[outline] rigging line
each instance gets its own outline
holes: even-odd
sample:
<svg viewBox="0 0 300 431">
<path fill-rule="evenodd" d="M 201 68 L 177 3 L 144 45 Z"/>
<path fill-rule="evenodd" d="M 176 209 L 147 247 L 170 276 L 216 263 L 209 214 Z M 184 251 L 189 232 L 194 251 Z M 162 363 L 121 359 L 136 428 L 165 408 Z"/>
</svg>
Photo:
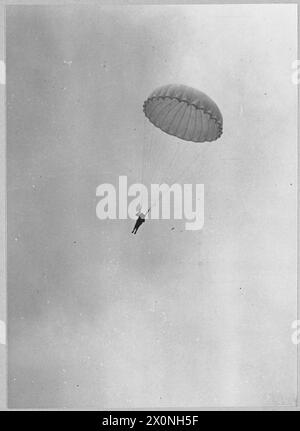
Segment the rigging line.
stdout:
<svg viewBox="0 0 300 431">
<path fill-rule="evenodd" d="M 181 171 L 180 175 L 176 178 L 175 182 L 179 182 L 183 179 L 185 174 L 188 168 L 192 173 L 194 165 L 196 164 L 199 159 L 201 155 L 201 153 L 199 153 L 195 159 L 194 158 L 193 162 L 187 164 L 183 170 Z"/>
<path fill-rule="evenodd" d="M 155 133 L 154 126 L 153 128 L 151 124 L 150 139 L 150 151 L 148 163 L 148 177 L 150 182 L 151 176 L 151 167 L 153 164 L 152 165 L 153 154 L 155 154 L 154 149 L 156 145 Z"/>
<path fill-rule="evenodd" d="M 142 185 L 147 178 L 147 168 L 148 160 L 149 146 L 151 145 L 152 133 L 152 128 L 150 128 L 150 137 L 147 133 L 147 120 L 145 116 L 144 119 L 145 124 L 144 133 L 144 144 L 143 163 L 143 175 L 141 181 Z"/>
<path fill-rule="evenodd" d="M 169 172 L 169 175 L 170 179 L 174 178 L 175 175 L 173 175 L 173 169 L 175 165 L 175 169 L 176 168 L 178 160 L 181 160 L 182 157 L 184 161 L 184 157 L 186 150 L 186 145 L 182 144 L 184 145 L 181 144 L 181 147 L 176 159 Z M 173 181 L 173 183 L 175 182 L 177 181 Z M 180 164 L 178 167 L 179 168 Z"/>
<path fill-rule="evenodd" d="M 143 179 L 143 175 L 144 153 L 145 136 L 145 120 L 144 118 L 143 125 L 143 133 L 142 140 L 143 140 L 141 144 L 141 176 L 140 181 L 144 180 Z"/>
<path fill-rule="evenodd" d="M 175 123 L 175 121 L 180 111 L 182 111 L 182 106 L 186 105 L 180 104 L 182 103 L 181 101 L 178 105 L 177 102 L 174 107 L 173 107 L 169 110 L 168 115 L 173 109 L 177 108 L 177 112 L 175 112 L 175 114 L 170 124 L 165 131 L 167 133 L 169 133 L 169 131 Z M 160 177 L 161 173 L 158 172 L 158 175 L 156 175 L 157 179 Z M 160 156 L 162 153 L 161 151 Z M 159 159 L 160 158 L 156 159 L 159 160 Z M 176 128 L 177 130 L 177 127 Z"/>
<path fill-rule="evenodd" d="M 192 169 L 191 168 L 198 160 L 202 153 L 200 151 L 199 154 L 194 158 L 192 162 L 187 163 L 181 171 L 179 175 L 176 177 L 175 182 L 177 182 L 181 181 L 184 175 L 188 168 Z"/>
<path fill-rule="evenodd" d="M 196 157 L 196 158 L 193 159 L 193 161 L 186 164 L 183 170 L 182 169 L 180 173 L 177 177 L 176 175 L 174 182 L 173 180 L 173 184 L 177 182 L 179 182 L 184 178 L 184 174 L 185 174 L 188 168 L 191 173 L 193 173 L 194 169 L 195 166 L 198 160 L 202 157 L 204 158 L 208 149 L 209 145 L 206 145 L 204 148 L 202 147 Z M 183 151 L 179 154 L 179 155 L 183 153 Z"/>
<path fill-rule="evenodd" d="M 182 144 L 179 140 L 179 145 L 176 150 L 175 155 L 175 156 L 170 163 L 165 171 L 166 178 L 170 179 L 171 175 L 171 167 L 172 169 L 176 160 L 177 163 L 177 160 L 178 156 L 182 154 L 182 150 L 184 150 L 186 149 L 184 141 Z M 177 131 L 182 121 L 185 116 L 187 109 L 189 109 L 189 105 L 187 104 L 185 104 L 185 108 L 182 116 L 177 125 L 175 133 L 177 133 Z M 183 135 L 184 137 L 189 126 L 191 115 L 191 110 L 189 110 L 187 124 Z M 181 151 L 179 151 L 180 147 L 180 145 L 182 146 Z"/>
<path fill-rule="evenodd" d="M 160 122 L 159 122 L 162 126 L 165 120 L 173 110 L 178 108 L 178 104 L 176 101 L 175 105 L 172 106 L 174 100 L 171 100 L 173 101 L 166 106 L 170 106 L 163 118 Z M 164 149 L 164 144 L 162 144 L 159 148 L 159 150 L 156 155 L 155 162 L 155 166 L 159 165 L 159 161 L 163 153 Z M 159 169 L 158 171 L 157 169 L 156 173 L 153 178 L 157 179 L 160 175 Z M 168 133 L 167 131 L 169 128 L 168 126 L 166 130 L 163 130 L 163 132 Z"/>
<path fill-rule="evenodd" d="M 154 180 L 154 179 L 157 175 L 159 165 L 159 161 L 163 152 L 164 149 L 163 146 L 157 136 L 153 145 L 153 157 L 152 164 L 151 168 L 152 168 L 150 176 L 152 183 Z"/>
<path fill-rule="evenodd" d="M 161 163 L 160 161 L 163 157 L 165 150 L 165 145 L 162 137 L 162 142 L 161 142 L 157 140 L 156 143 L 156 148 L 157 150 L 155 159 L 153 165 L 153 175 L 151 176 L 153 184 L 154 183 L 155 183 L 156 178 L 160 175 L 160 171 Z"/>
<path fill-rule="evenodd" d="M 151 127 L 149 140 L 147 157 L 146 164 L 146 182 L 150 177 L 150 172 L 152 155 L 154 143 L 153 142 L 154 140 L 153 127 Z"/>
<path fill-rule="evenodd" d="M 163 124 L 165 120 L 171 112 L 175 109 L 177 109 L 177 112 L 175 112 L 175 115 L 168 127 L 164 130 L 167 134 L 170 128 L 175 124 L 175 121 L 179 113 L 182 113 L 182 115 L 176 127 L 176 131 L 177 131 L 185 115 L 187 108 L 188 110 L 188 105 L 185 103 L 179 103 L 178 105 L 177 100 L 174 106 L 173 104 L 174 100 L 173 98 L 169 103 L 160 110 L 156 115 L 157 116 L 165 109 L 168 107 L 170 108 L 165 111 L 167 111 L 163 117 L 158 123 L 158 127 L 163 126 Z M 164 149 L 165 148 L 160 148 L 160 151 L 157 153 L 155 166 L 157 166 L 161 156 Z M 164 173 L 157 170 L 156 175 L 154 175 L 155 179 L 157 179 L 161 177 Z M 190 115 L 189 117 L 188 124 L 190 120 Z M 182 107 L 183 108 L 183 114 L 182 112 Z M 151 112 L 153 113 L 155 109 Z"/>
<path fill-rule="evenodd" d="M 175 108 L 177 109 L 179 105 L 178 104 L 176 100 L 175 105 L 172 106 L 174 99 L 172 99 L 171 103 L 170 103 L 166 106 L 170 106 L 170 107 L 167 111 L 162 120 L 159 121 L 159 125 L 163 125 L 164 121 Z M 163 148 L 161 148 L 161 150 L 158 154 L 156 158 L 156 162 L 159 162 L 160 158 L 160 157 L 162 154 Z M 170 125 L 166 129 L 166 130 L 160 129 L 162 130 L 167 133 L 168 133 L 167 130 L 169 130 Z M 159 175 L 159 171 L 155 176 L 158 177 Z M 159 129 L 161 127 L 158 125 Z M 178 112 L 175 115 L 176 116 Z"/>
<path fill-rule="evenodd" d="M 184 110 L 182 115 L 178 123 L 177 124 L 175 131 L 175 136 L 177 136 L 177 132 L 186 113 L 186 111 L 188 107 L 188 105 L 186 104 L 182 105 L 184 106 Z M 169 168 L 169 166 L 165 172 L 166 172 L 167 175 L 167 173 Z M 162 173 L 161 178 L 163 174 L 164 173 Z M 179 150 L 179 148 L 176 149 Z M 176 150 L 176 152 L 175 155 L 177 152 Z M 173 163 L 173 160 L 172 161 Z"/>
<path fill-rule="evenodd" d="M 200 151 L 196 157 L 197 158 L 194 158 L 192 162 L 190 162 L 185 166 L 183 170 L 181 170 L 179 175 L 174 179 L 173 184 L 177 183 L 181 180 L 185 173 L 188 168 L 190 167 L 190 171 L 193 172 L 194 165 L 195 165 L 201 156 L 204 156 L 207 150 L 208 146 L 203 150 L 205 151 Z M 184 153 L 186 149 L 184 145 L 181 145 L 181 150 L 178 154 L 178 158 L 179 157 Z M 164 192 L 162 192 L 159 196 L 154 202 L 154 203 L 150 205 L 152 206 L 156 205 L 157 201 L 162 197 Z"/>
<path fill-rule="evenodd" d="M 177 150 L 177 154 L 175 154 L 174 161 L 177 160 L 180 155 L 184 152 L 184 148 L 180 142 L 180 141 L 176 144 L 178 144 Z M 156 183 L 160 184 L 159 185 L 163 183 L 161 182 L 167 182 L 162 180 L 165 178 L 167 181 L 170 177 L 170 175 L 168 175 L 164 176 L 164 168 L 163 171 L 159 178 L 157 179 Z M 156 205 L 157 202 L 163 194 L 163 191 L 156 200 L 152 203 L 151 202 L 151 207 Z"/>
<path fill-rule="evenodd" d="M 147 179 L 147 161 L 148 163 L 147 156 L 147 152 L 148 154 L 149 148 L 149 144 L 150 146 L 153 139 L 152 127 L 150 130 L 150 135 L 149 137 L 148 135 L 146 139 L 146 133 L 145 134 L 143 149 L 144 149 L 143 154 L 143 175 L 141 180 L 141 184 L 146 185 L 145 183 Z M 148 201 L 144 202 L 143 196 L 141 196 L 140 205 L 142 209 L 146 204 L 148 207 Z M 145 125 L 147 122 L 146 117 L 145 119 Z M 145 130 L 146 131 L 146 127 Z"/>
<path fill-rule="evenodd" d="M 144 140 L 145 144 L 144 157 L 143 155 L 144 161 L 144 170 L 142 182 L 143 184 L 147 176 L 147 161 L 148 157 L 149 141 L 148 136 L 145 135 L 145 139 Z"/>
<path fill-rule="evenodd" d="M 143 151 L 144 135 L 145 125 L 145 121 L 143 121 L 143 126 L 142 141 L 142 145 L 140 145 L 141 150 L 139 150 L 140 156 L 140 174 L 139 178 L 141 182 L 142 180 L 142 176 L 143 168 L 142 163 L 143 165 Z"/>
<path fill-rule="evenodd" d="M 181 155 L 186 149 L 185 145 L 183 144 L 182 144 L 177 148 L 178 152 L 176 151 L 175 155 L 175 159 L 172 161 L 172 165 L 175 161 L 176 160 L 177 162 L 177 156 Z M 183 114 L 180 119 L 176 127 L 176 133 L 178 129 L 181 122 L 185 115 L 188 105 L 187 106 L 184 102 L 184 110 Z M 165 169 L 163 168 L 162 172 L 158 179 L 159 181 L 158 183 L 160 184 L 164 175 L 164 173 Z M 175 115 L 175 116 L 172 122 L 172 124 L 180 111 L 182 111 L 182 108 L 179 108 Z M 170 177 L 170 175 L 167 175 L 170 170 L 169 166 L 166 172 L 167 178 L 168 180 Z M 181 150 L 179 151 L 180 146 L 181 146 Z M 176 181 L 176 180 L 172 182 L 175 183 Z M 155 203 L 156 205 L 156 201 L 157 201 L 156 199 Z M 190 116 L 189 119 L 190 121 Z"/>
<path fill-rule="evenodd" d="M 210 147 L 210 142 L 206 142 L 205 146 L 200 147 L 198 155 L 194 158 L 192 162 L 187 164 L 185 167 L 177 177 L 174 182 L 175 183 L 179 181 L 180 180 L 181 181 L 185 174 L 187 169 L 189 168 L 189 171 L 193 174 L 194 170 L 196 164 L 201 157 L 205 158 L 207 152 Z M 151 201 L 150 209 L 154 206 L 156 205 L 157 201 L 161 198 L 162 198 L 164 192 L 161 192 L 158 197 L 153 203 Z M 179 153 L 182 154 L 182 152 Z"/>
<path fill-rule="evenodd" d="M 157 181 L 157 180 L 161 173 L 161 168 L 162 164 L 161 161 L 164 157 L 165 147 L 164 143 L 160 143 L 157 153 L 156 158 L 154 164 L 154 169 L 152 177 L 152 182 L 154 185 Z"/>
<path fill-rule="evenodd" d="M 144 173 L 145 154 L 145 143 L 146 139 L 145 136 L 145 129 L 146 125 L 144 121 L 144 132 L 143 136 L 142 151 L 142 168 L 141 183 L 143 183 Z M 145 119 L 144 120 L 145 122 Z"/>
<path fill-rule="evenodd" d="M 178 158 L 186 148 L 186 143 L 184 142 L 179 141 L 178 144 L 178 146 L 175 153 L 175 156 L 170 164 L 167 169 L 165 173 L 167 178 L 170 179 L 171 175 L 171 169 L 173 169 L 175 163 L 175 166 Z M 188 130 L 191 118 L 192 110 L 189 110 L 187 124 L 185 130 L 183 134 L 183 138 L 186 134 L 187 130 Z M 186 113 L 186 111 L 189 107 L 190 106 L 186 105 L 186 108 L 180 122 L 182 121 Z M 181 145 L 181 151 L 179 151 L 180 147 Z M 176 132 L 178 128 L 179 127 L 177 127 Z"/>
<path fill-rule="evenodd" d="M 163 195 L 164 191 L 162 191 L 159 195 L 157 199 L 152 203 L 151 202 L 151 207 L 155 206 L 158 201 Z M 181 148 L 177 155 L 176 160 L 182 155 L 185 150 L 181 144 L 180 146 Z M 158 184 L 162 184 L 162 182 L 163 176 L 161 179 L 160 177 Z M 170 175 L 168 176 L 165 177 L 168 181 L 170 179 Z M 176 179 L 173 183 L 174 184 L 176 183 Z M 164 182 L 166 182 L 165 180 Z"/>
<path fill-rule="evenodd" d="M 177 142 L 177 147 L 175 151 L 174 155 L 171 161 L 165 170 L 165 168 L 164 167 L 162 173 L 159 179 L 159 183 L 161 183 L 162 179 L 165 178 L 169 180 L 171 176 L 171 170 L 176 164 L 177 161 L 180 155 L 182 154 L 184 147 L 180 141 Z"/>
<path fill-rule="evenodd" d="M 147 149 L 145 157 L 146 158 L 145 163 L 145 173 L 144 178 L 145 176 L 145 181 L 147 180 L 148 176 L 148 171 L 149 159 L 149 155 L 151 148 L 151 136 L 149 135 L 146 140 L 147 144 L 146 149 Z"/>
<path fill-rule="evenodd" d="M 161 124 L 162 126 L 165 120 L 173 110 L 179 106 L 176 100 L 175 105 L 173 105 L 174 101 L 174 99 L 173 99 L 163 108 L 167 110 L 166 111 L 166 112 L 162 120 L 160 120 L 158 124 Z M 163 152 L 164 148 L 161 146 L 158 151 L 155 160 L 155 165 L 153 166 L 157 166 L 157 165 Z M 153 177 L 153 178 L 159 176 L 159 172 L 158 169 Z M 160 128 L 160 125 L 156 126 Z M 167 134 L 168 132 L 164 130 L 162 130 L 166 132 Z M 168 126 L 167 130 L 170 128 Z M 161 109 L 160 113 L 162 111 Z M 175 115 L 176 116 L 178 112 Z M 170 107 L 167 109 L 166 108 Z"/>
<path fill-rule="evenodd" d="M 174 163 L 177 158 L 181 146 L 181 142 L 179 141 L 178 140 L 175 152 L 171 160 L 171 161 L 167 167 L 165 171 L 165 175 L 167 176 L 171 168 L 174 164 Z"/>
<path fill-rule="evenodd" d="M 201 151 L 193 161 L 193 162 L 188 164 L 190 165 L 190 172 L 192 172 L 194 166 L 199 159 L 202 154 Z M 162 197 L 164 193 L 164 191 L 161 191 L 156 199 L 153 203 L 151 201 L 150 208 L 150 209 L 157 204 L 157 203 Z M 183 171 L 182 170 L 180 176 L 177 177 L 173 182 L 173 184 L 178 183 L 181 178 L 181 177 L 185 172 L 188 167 L 187 165 Z M 166 189 L 165 192 L 167 191 Z"/>
<path fill-rule="evenodd" d="M 178 177 L 177 181 L 182 181 L 182 179 L 183 179 L 187 169 L 190 167 L 190 172 L 193 173 L 195 166 L 197 162 L 200 158 L 204 158 L 208 150 L 210 142 L 206 143 L 206 144 L 204 148 L 202 147 L 198 154 L 191 164 L 188 164 L 182 172 L 180 176 L 181 177 Z"/>
</svg>

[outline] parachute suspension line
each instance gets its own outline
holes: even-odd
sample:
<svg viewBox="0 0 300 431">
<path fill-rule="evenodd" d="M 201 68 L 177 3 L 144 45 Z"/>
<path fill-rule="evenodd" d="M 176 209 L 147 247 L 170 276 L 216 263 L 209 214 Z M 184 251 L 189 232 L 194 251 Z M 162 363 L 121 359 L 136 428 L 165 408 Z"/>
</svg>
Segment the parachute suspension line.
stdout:
<svg viewBox="0 0 300 431">
<path fill-rule="evenodd" d="M 176 160 L 177 160 L 179 153 L 181 153 L 182 147 L 182 145 L 179 140 L 177 143 L 177 147 L 176 148 L 175 153 L 165 172 L 167 178 L 169 178 L 169 173 L 174 165 Z M 160 181 L 162 181 L 161 178 Z"/>
<path fill-rule="evenodd" d="M 163 161 L 164 160 L 166 159 L 165 154 L 166 156 L 167 149 L 166 145 L 162 145 L 161 147 L 162 147 L 157 160 L 157 169 L 154 183 L 157 184 L 159 184 L 161 176 L 164 174 L 164 170 Z"/>
<path fill-rule="evenodd" d="M 208 145 L 206 145 L 204 149 L 204 151 L 199 151 L 199 152 L 192 162 L 188 163 L 184 168 L 184 169 L 180 171 L 179 175 L 175 177 L 174 181 L 173 179 L 173 184 L 179 182 L 183 179 L 185 174 L 188 169 L 190 173 L 193 173 L 194 171 L 195 166 L 200 158 L 205 156 L 206 153 L 208 149 Z M 151 205 L 151 207 L 155 206 L 158 201 L 163 195 L 164 192 L 161 192 L 158 199 L 155 200 Z M 182 149 L 183 145 L 181 143 L 181 150 L 177 155 L 177 159 L 184 153 L 185 149 L 183 151 Z"/>
<path fill-rule="evenodd" d="M 183 153 L 184 153 L 186 148 L 186 144 L 184 144 L 180 145 L 180 140 L 178 143 L 181 148 L 178 148 L 178 150 L 180 149 L 181 151 L 176 152 L 176 156 L 172 163 L 168 168 L 167 172 L 166 173 L 168 176 L 168 180 L 172 179 L 173 175 L 172 174 L 172 170 L 175 163 L 175 167 L 177 165 L 177 161 L 180 155 L 180 159 Z M 187 109 L 189 109 L 189 110 L 188 113 L 188 118 L 184 132 L 182 136 L 185 136 L 190 124 L 192 116 L 192 109 L 190 109 L 189 108 L 188 104 L 187 104 L 184 111 L 183 115 L 181 118 L 180 122 L 182 121 L 185 116 Z M 179 126 L 178 124 L 176 132 L 177 131 Z"/>
<path fill-rule="evenodd" d="M 172 177 L 171 173 L 175 163 L 175 167 L 176 166 L 178 157 L 180 155 L 185 151 L 185 146 L 184 144 L 180 145 L 180 141 L 178 141 L 178 145 L 176 149 L 175 154 L 167 168 L 165 172 L 165 178 L 169 180 L 170 180 L 170 176 L 172 179 Z M 177 136 L 177 132 L 180 127 L 181 123 L 183 120 L 189 107 L 188 103 L 184 103 L 183 108 L 183 113 L 176 127 L 175 134 Z M 183 136 L 185 136 L 187 130 L 191 119 L 191 110 L 189 110 L 188 113 L 188 118 L 187 122 Z M 164 176 L 161 176 L 160 181 L 161 182 L 163 177 Z M 182 112 L 182 109 L 178 110 Z"/>
<path fill-rule="evenodd" d="M 151 126 L 150 131 L 150 136 L 148 148 L 147 161 L 145 162 L 147 162 L 146 166 L 147 176 L 148 179 L 152 177 L 151 176 L 150 173 L 152 156 L 154 143 L 153 144 L 154 138 L 153 128 Z"/>
<path fill-rule="evenodd" d="M 188 168 L 191 173 L 193 170 L 194 165 L 196 164 L 199 159 L 201 155 L 201 153 L 199 153 L 195 159 L 184 168 L 179 175 L 175 180 L 175 182 L 179 182 L 183 179 L 185 174 Z"/>
<path fill-rule="evenodd" d="M 149 178 L 149 174 L 151 166 L 151 162 L 150 153 L 153 153 L 154 139 L 154 131 L 152 127 L 149 128 L 149 134 L 147 128 L 147 125 L 148 121 L 145 116 L 144 121 L 144 128 L 143 149 L 143 156 L 142 154 L 143 160 L 142 167 L 143 167 L 141 179 L 141 184 L 148 186 L 147 185 L 146 183 Z M 143 206 L 147 204 L 148 207 L 148 202 L 141 202 L 142 207 Z M 149 212 L 147 211 L 146 215 Z"/>
<path fill-rule="evenodd" d="M 175 136 L 181 139 L 196 142 L 209 142 L 214 141 L 220 137 L 222 133 L 223 120 L 222 115 L 216 103 L 205 94 L 196 89 L 182 85 L 169 84 L 158 88 L 153 91 L 144 103 L 144 111 L 145 115 L 154 126 L 167 134 Z M 150 147 L 154 147 L 149 150 L 149 156 L 147 160 L 149 167 L 150 158 L 153 154 L 152 168 L 161 176 L 168 174 L 168 181 L 178 172 L 176 163 L 180 156 L 180 166 L 184 167 L 176 177 L 174 183 L 182 180 L 187 173 L 192 173 L 200 157 L 204 157 L 204 150 L 206 152 L 210 144 L 203 148 L 202 145 L 198 147 L 199 153 L 191 151 L 192 158 L 186 159 L 185 152 L 187 145 L 177 146 L 174 155 L 168 158 L 162 156 L 168 151 L 168 145 L 164 146 L 160 140 Z M 154 203 L 150 203 L 147 214 L 151 211 L 151 207 L 155 206 L 157 201 L 161 199 L 162 194 L 161 192 Z M 218 124 L 213 126 L 210 123 L 211 118 L 204 113 L 209 112 Z M 151 172 L 150 178 L 153 180 L 155 172 Z M 145 153 L 142 158 L 145 159 Z M 188 164 L 184 166 L 188 160 Z M 161 168 L 159 172 L 158 167 Z"/>
<path fill-rule="evenodd" d="M 178 155 L 174 165 L 172 168 L 172 170 L 175 165 L 175 168 L 178 164 L 178 160 L 181 160 L 182 156 L 184 156 L 186 151 L 186 146 L 181 144 L 181 147 Z M 170 171 L 169 179 L 174 183 L 176 182 L 176 179 L 174 181 L 174 177 L 177 178 L 175 177 L 177 176 L 173 175 L 173 170 Z"/>
<path fill-rule="evenodd" d="M 176 149 L 172 159 L 168 166 L 169 167 L 172 165 L 174 165 L 174 163 L 178 158 L 179 154 L 182 154 L 182 144 L 178 140 Z M 162 194 L 162 192 L 157 199 L 153 202 L 151 200 L 149 210 L 150 211 L 152 207 L 154 207 L 160 198 Z M 163 171 L 159 177 L 157 179 L 157 183 L 160 184 L 161 184 L 164 174 L 165 169 L 163 167 L 162 171 Z M 166 173 L 168 172 L 168 168 L 167 167 Z M 167 176 L 166 179 L 168 178 Z"/>
<path fill-rule="evenodd" d="M 208 151 L 209 145 L 210 144 L 206 144 L 203 150 L 203 147 L 201 150 L 193 161 L 186 166 L 185 167 L 181 172 L 180 174 L 176 179 L 176 181 L 182 181 L 183 178 L 186 173 L 187 169 L 189 169 L 190 173 L 194 173 L 194 169 L 197 163 L 200 158 L 204 158 L 207 151 Z"/>
<path fill-rule="evenodd" d="M 170 162 L 167 166 L 165 170 L 165 168 L 162 169 L 162 172 L 158 180 L 159 185 L 163 180 L 164 178 L 165 180 L 169 179 L 171 170 L 176 163 L 175 163 L 178 159 L 179 155 L 182 154 L 182 145 L 179 140 L 177 143 L 177 146 L 174 154 Z"/>
<path fill-rule="evenodd" d="M 160 174 L 159 168 L 161 165 L 160 160 L 162 156 L 165 149 L 165 145 L 164 144 L 160 144 L 158 148 L 155 159 L 153 163 L 153 169 L 154 171 L 151 176 L 152 182 L 152 183 L 156 183 L 156 180 L 157 178 Z M 157 147 L 157 146 L 158 145 L 154 146 Z M 156 143 L 157 145 L 157 142 Z"/>
<path fill-rule="evenodd" d="M 175 168 L 179 159 L 180 160 L 181 156 L 185 153 L 187 144 L 181 143 L 181 141 L 177 141 L 177 146 L 174 154 L 172 158 L 170 163 L 168 164 L 166 170 L 163 166 L 161 174 L 157 180 L 158 184 L 161 184 L 164 179 L 165 183 L 167 181 L 172 180 L 172 171 L 175 165 Z M 186 112 L 187 107 L 186 109 L 185 107 L 183 116 L 181 118 L 180 122 L 181 122 Z M 154 203 L 150 206 L 155 206 L 158 200 L 157 198 Z M 188 123 L 190 122 L 191 115 L 190 113 Z M 176 183 L 175 179 L 172 184 Z M 180 177 L 182 171 L 180 171 Z M 162 192 L 160 196 L 162 196 L 163 192 Z"/>
<path fill-rule="evenodd" d="M 174 107 L 174 101 L 173 99 L 165 106 L 166 111 L 161 121 L 163 124 L 163 122 L 174 109 L 178 109 L 178 105 L 176 103 Z M 153 166 L 158 166 L 162 165 L 159 162 L 159 161 L 165 149 L 163 145 L 159 147 L 159 152 L 158 150 L 157 155 L 155 161 L 155 165 Z M 155 183 L 157 182 L 159 177 L 161 174 L 157 168 L 156 173 L 156 175 L 153 175 L 153 183 Z M 175 118 L 177 116 L 180 109 L 176 112 Z M 154 178 L 155 176 L 155 180 L 154 182 Z M 168 109 L 166 109 L 166 108 L 168 107 Z M 161 112 L 160 110 L 159 113 Z"/>
<path fill-rule="evenodd" d="M 151 148 L 153 137 L 153 130 L 151 127 L 150 132 L 150 136 L 147 132 L 147 122 L 146 117 L 144 117 L 144 121 L 143 140 L 142 165 L 142 169 L 141 182 L 143 185 L 145 180 L 146 182 L 147 177 L 147 173 L 148 157 L 149 147 Z"/>
<path fill-rule="evenodd" d="M 143 182 L 144 172 L 144 162 L 145 144 L 145 139 L 146 141 L 145 132 L 146 122 L 144 117 L 143 128 L 143 140 L 142 144 L 141 163 L 141 169 L 140 180 L 141 184 Z"/>
<path fill-rule="evenodd" d="M 145 145 L 143 157 L 143 173 L 142 183 L 143 185 L 146 180 L 147 176 L 147 155 L 149 147 L 149 137 L 148 135 L 147 137 L 145 132 L 145 137 L 144 139 Z M 145 129 L 146 131 L 146 126 Z"/>
<path fill-rule="evenodd" d="M 178 178 L 177 176 L 173 182 L 173 184 L 174 184 L 178 182 L 182 179 L 182 176 L 184 179 L 184 175 L 188 167 L 190 166 L 190 172 L 193 172 L 193 168 L 199 159 L 201 155 L 201 153 L 199 153 L 192 163 L 189 163 L 179 175 Z M 162 191 L 159 195 L 157 199 L 155 201 L 150 203 L 150 206 L 148 212 L 150 211 L 152 207 L 154 207 L 163 195 L 164 191 Z M 181 152 L 178 154 L 182 154 L 182 150 Z"/>
<path fill-rule="evenodd" d="M 145 163 L 147 146 L 147 142 L 150 140 L 152 136 L 152 128 L 150 134 L 150 139 L 149 138 L 146 133 L 147 123 L 146 125 L 147 121 L 145 117 L 144 118 L 143 138 L 142 149 L 142 161 L 141 165 L 142 167 L 141 178 L 140 180 L 141 184 L 144 184 L 146 174 L 145 167 Z M 148 203 L 143 202 L 143 200 L 142 198 L 140 202 L 141 208 L 146 204 L 148 205 Z"/>
</svg>

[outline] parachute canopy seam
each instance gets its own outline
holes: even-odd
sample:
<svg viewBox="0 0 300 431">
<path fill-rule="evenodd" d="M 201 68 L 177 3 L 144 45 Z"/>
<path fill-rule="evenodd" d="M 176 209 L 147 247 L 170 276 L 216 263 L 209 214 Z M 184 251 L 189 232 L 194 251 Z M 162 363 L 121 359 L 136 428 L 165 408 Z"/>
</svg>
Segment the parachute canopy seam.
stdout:
<svg viewBox="0 0 300 431">
<path fill-rule="evenodd" d="M 214 139 L 218 139 L 221 136 L 223 131 L 222 122 L 218 118 L 213 115 L 211 111 L 207 110 L 203 106 L 199 106 L 185 99 L 181 99 L 175 96 L 153 96 L 151 97 L 150 97 L 144 102 L 143 107 L 143 111 L 145 114 L 149 121 L 155 125 L 149 116 L 147 115 L 146 108 L 147 103 L 150 101 L 162 99 L 167 99 L 176 100 L 180 103 L 181 102 L 183 102 L 190 106 L 193 106 L 196 110 L 200 110 L 206 114 L 208 114 L 212 120 L 213 119 L 218 125 L 218 130 L 219 128 L 218 136 Z M 184 138 L 183 138 L 181 139 L 188 140 Z"/>
</svg>

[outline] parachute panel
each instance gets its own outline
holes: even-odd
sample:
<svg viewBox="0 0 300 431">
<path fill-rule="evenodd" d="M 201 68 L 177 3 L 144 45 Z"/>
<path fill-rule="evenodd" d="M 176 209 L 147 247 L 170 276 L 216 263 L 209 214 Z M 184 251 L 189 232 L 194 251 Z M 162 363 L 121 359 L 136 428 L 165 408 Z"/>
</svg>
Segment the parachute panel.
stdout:
<svg viewBox="0 0 300 431">
<path fill-rule="evenodd" d="M 216 103 L 205 94 L 193 88 L 182 85 L 171 84 L 159 88 L 153 91 L 149 97 L 144 103 L 144 112 L 147 118 L 157 127 L 169 134 L 184 140 L 198 142 L 213 141 L 219 138 L 222 134 L 223 120 L 222 115 Z"/>
</svg>

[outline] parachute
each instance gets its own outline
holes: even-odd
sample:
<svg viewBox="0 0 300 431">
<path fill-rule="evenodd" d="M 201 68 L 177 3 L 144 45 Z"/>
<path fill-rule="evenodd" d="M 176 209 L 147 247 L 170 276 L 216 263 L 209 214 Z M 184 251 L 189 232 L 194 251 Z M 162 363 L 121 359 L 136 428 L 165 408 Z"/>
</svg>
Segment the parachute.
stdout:
<svg viewBox="0 0 300 431">
<path fill-rule="evenodd" d="M 216 103 L 203 92 L 185 85 L 169 84 L 155 89 L 146 100 L 143 105 L 143 111 L 146 117 L 150 122 L 150 130 L 146 130 L 147 126 L 144 122 L 144 132 L 141 183 L 148 184 L 167 182 L 172 184 L 181 180 L 186 173 L 192 173 L 192 168 L 197 162 L 199 157 L 203 156 L 203 147 L 200 143 L 216 141 L 223 133 L 223 120 L 221 112 Z"/>
<path fill-rule="evenodd" d="M 156 127 L 169 134 L 184 140 L 196 142 L 214 141 L 220 137 L 222 133 L 223 125 L 222 115 L 216 103 L 205 94 L 198 90 L 184 85 L 176 85 L 173 84 L 160 87 L 153 91 L 152 93 L 144 103 L 143 109 L 146 116 Z"/>
</svg>

